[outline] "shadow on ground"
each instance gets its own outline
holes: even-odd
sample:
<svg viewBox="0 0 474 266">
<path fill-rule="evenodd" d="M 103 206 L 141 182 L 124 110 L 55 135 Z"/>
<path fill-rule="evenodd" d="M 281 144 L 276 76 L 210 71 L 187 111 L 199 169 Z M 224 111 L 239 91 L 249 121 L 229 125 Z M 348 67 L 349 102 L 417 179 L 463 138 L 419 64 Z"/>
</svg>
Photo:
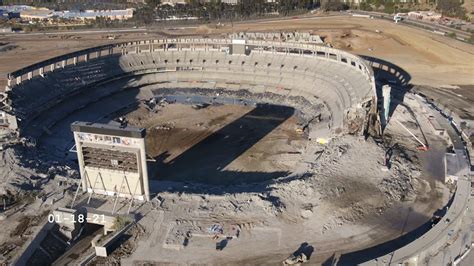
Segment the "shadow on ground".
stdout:
<svg viewBox="0 0 474 266">
<path fill-rule="evenodd" d="M 249 112 L 217 131 L 213 133 L 172 160 L 166 163 L 166 160 L 169 154 L 164 153 L 155 158 L 157 162 L 154 167 L 157 172 L 158 180 L 162 180 L 176 182 L 187 182 L 198 183 L 215 186 L 227 187 L 237 185 L 257 183 L 286 176 L 290 173 L 285 171 L 263 172 L 248 172 L 224 170 L 227 166 L 288 119 L 296 112 L 294 108 L 284 106 L 267 104 L 257 104 L 257 106 Z M 256 191 L 262 191 L 259 187 Z"/>
<path fill-rule="evenodd" d="M 410 74 L 405 70 L 399 66 L 385 60 L 369 56 L 361 55 L 362 58 L 371 66 L 373 70 L 376 83 L 377 95 L 378 99 L 382 99 L 382 87 L 385 85 L 390 85 L 392 88 L 391 92 L 391 96 L 392 100 L 390 105 L 389 116 L 393 114 L 397 106 L 404 100 L 405 94 L 411 90 L 413 86 L 410 82 L 412 78 Z"/>
<path fill-rule="evenodd" d="M 408 214 L 404 223 L 401 229 L 397 226 L 392 228 L 389 221 L 387 221 L 387 228 L 384 230 L 392 230 L 399 231 L 399 237 L 393 239 L 389 241 L 364 249 L 340 255 L 335 254 L 324 262 L 322 265 L 346 265 L 357 265 L 374 259 L 386 255 L 388 255 L 416 240 L 428 232 L 435 224 L 439 222 L 446 213 L 447 209 L 451 206 L 454 198 L 451 198 L 444 208 L 439 209 L 430 217 L 412 210 Z M 410 220 L 414 220 L 427 221 L 407 233 L 406 223 Z M 391 264 L 391 261 L 386 263 Z"/>
</svg>

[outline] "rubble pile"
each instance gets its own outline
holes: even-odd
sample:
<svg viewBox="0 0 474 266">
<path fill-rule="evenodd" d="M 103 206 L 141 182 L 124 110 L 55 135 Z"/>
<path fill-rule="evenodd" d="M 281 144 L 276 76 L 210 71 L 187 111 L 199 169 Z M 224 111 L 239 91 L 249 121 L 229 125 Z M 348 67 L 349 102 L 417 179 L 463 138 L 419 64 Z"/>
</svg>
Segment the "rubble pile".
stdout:
<svg viewBox="0 0 474 266">
<path fill-rule="evenodd" d="M 54 160 L 48 159 L 47 155 L 31 147 L 24 147 L 20 145 L 15 145 L 0 151 L 0 195 L 4 195 L 8 193 L 16 194 L 44 190 L 46 185 L 52 180 L 56 180 L 64 186 L 74 183 L 75 178 L 79 178 L 78 173 L 72 166 L 65 162 L 61 162 Z M 41 191 L 46 194 L 52 191 Z M 54 190 L 54 185 L 49 188 Z"/>
<path fill-rule="evenodd" d="M 223 89 L 204 89 L 200 88 L 186 89 L 170 89 L 163 88 L 159 89 L 153 90 L 155 97 L 161 97 L 169 95 L 187 95 L 190 97 L 194 95 L 199 96 L 214 97 L 218 96 L 220 99 L 231 98 L 245 100 L 252 103 L 265 103 L 289 106 L 295 108 L 297 116 L 302 120 L 301 124 L 306 125 L 312 123 L 318 123 L 322 120 L 327 120 L 330 116 L 327 110 L 322 102 L 315 98 L 309 100 L 301 96 L 290 96 L 268 92 L 260 93 L 253 93 L 245 89 L 241 89 L 237 91 L 231 91 Z M 162 106 L 168 104 L 162 100 L 158 106 Z"/>
</svg>

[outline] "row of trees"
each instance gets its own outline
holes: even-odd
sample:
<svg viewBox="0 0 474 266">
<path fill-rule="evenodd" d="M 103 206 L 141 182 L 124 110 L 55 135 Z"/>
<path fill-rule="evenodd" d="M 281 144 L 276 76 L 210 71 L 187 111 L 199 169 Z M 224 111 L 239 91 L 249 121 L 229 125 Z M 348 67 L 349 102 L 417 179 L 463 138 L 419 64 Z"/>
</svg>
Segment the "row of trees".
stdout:
<svg viewBox="0 0 474 266">
<path fill-rule="evenodd" d="M 180 5 L 178 4 L 174 6 L 162 5 L 160 0 L 146 0 L 146 6 L 138 9 L 136 14 L 138 19 L 144 23 L 149 22 L 153 15 L 161 19 L 168 18 L 172 16 L 182 17 L 184 16 L 195 17 L 206 20 L 237 20 L 254 17 L 260 17 L 265 15 L 279 13 L 277 14 L 288 16 L 286 15 L 301 13 L 316 8 L 320 7 L 326 10 L 338 10 L 349 8 L 339 0 L 281 0 L 273 2 L 269 2 L 265 0 L 240 0 L 238 4 L 234 5 L 225 3 L 220 0 L 203 1 L 201 0 L 187 0 L 187 5 Z"/>
<path fill-rule="evenodd" d="M 284 14 L 289 14 L 295 11 L 312 9 L 320 5 L 320 0 L 282 0 L 275 2 L 268 2 L 265 0 L 240 0 L 237 5 L 231 5 L 218 0 L 213 0 L 206 2 L 199 0 L 187 0 L 187 5 L 174 7 L 183 11 L 188 11 L 189 15 L 200 17 L 204 17 L 208 16 L 210 19 L 219 18 L 228 18 L 233 16 L 244 17 L 259 16 L 273 12 L 278 12 Z M 147 4 L 156 7 L 159 0 L 147 0 Z"/>
<path fill-rule="evenodd" d="M 126 2 L 128 0 L 60 0 L 62 1 L 54 0 L 0 0 L 0 5 L 29 5 L 39 7 L 45 7 L 50 9 L 59 10 L 71 10 L 100 9 L 121 9 L 134 6 L 134 4 Z"/>
<path fill-rule="evenodd" d="M 64 0 L 60 1 L 54 0 L 0 0 L 0 3 L 7 5 L 16 4 L 25 4 L 44 7 L 57 10 L 72 9 L 115 9 L 129 7 L 136 7 L 135 20 L 138 24 L 148 24 L 152 23 L 157 19 L 165 19 L 173 16 L 180 17 L 196 17 L 203 20 L 239 20 L 254 17 L 259 17 L 270 14 L 288 15 L 302 13 L 312 9 L 320 7 L 326 10 L 339 10 L 349 8 L 339 0 L 278 0 L 274 2 L 269 2 L 266 0 L 241 0 L 235 5 L 227 4 L 220 0 L 212 0 L 208 1 L 198 0 L 187 0 L 185 5 L 178 4 L 174 6 L 165 5 L 161 5 L 162 0 L 146 0 L 144 5 L 139 2 L 132 3 L 125 0 Z"/>
<path fill-rule="evenodd" d="M 442 15 L 457 17 L 461 18 L 465 18 L 466 16 L 466 10 L 462 7 L 462 3 L 458 0 L 438 0 L 437 7 L 438 10 L 444 14 Z"/>
<path fill-rule="evenodd" d="M 399 0 L 366 0 L 361 2 L 359 6 L 360 9 L 369 11 L 376 10 L 382 11 L 386 13 L 407 12 L 411 10 L 417 10 L 421 7 L 417 3 L 417 1 L 410 1 L 407 3 L 403 3 Z M 459 0 L 431 0 L 427 3 L 429 3 L 445 16 L 457 17 L 462 18 L 466 18 L 466 10 L 462 6 L 463 2 Z"/>
</svg>

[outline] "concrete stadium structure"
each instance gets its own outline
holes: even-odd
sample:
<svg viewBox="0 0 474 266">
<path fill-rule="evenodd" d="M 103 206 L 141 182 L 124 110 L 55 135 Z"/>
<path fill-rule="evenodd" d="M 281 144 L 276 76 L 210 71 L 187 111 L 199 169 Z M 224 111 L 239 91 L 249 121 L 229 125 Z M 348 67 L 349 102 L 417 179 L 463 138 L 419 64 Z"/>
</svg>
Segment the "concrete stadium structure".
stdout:
<svg viewBox="0 0 474 266">
<path fill-rule="evenodd" d="M 19 134 L 38 138 L 61 119 L 91 102 L 131 86 L 138 87 L 152 84 L 159 88 L 222 88 L 232 90 L 245 89 L 257 93 L 269 92 L 291 96 L 302 96 L 312 102 L 324 103 L 329 111 L 327 119 L 329 123 L 327 132 L 321 133 L 321 137 L 328 138 L 343 127 L 344 119 L 350 109 L 360 107 L 362 103 L 372 100 L 376 96 L 374 79 L 372 70 L 361 58 L 339 50 L 315 45 L 257 41 L 234 41 L 227 39 L 164 39 L 123 43 L 100 46 L 57 57 L 23 68 L 8 75 L 8 97 L 4 102 L 7 112 L 17 117 Z M 99 90 L 93 89 L 100 86 L 107 87 L 108 83 L 126 80 L 132 77 L 141 77 L 132 84 L 125 84 L 121 87 L 114 86 Z M 48 113 L 54 108 L 59 114 L 52 116 Z M 87 100 L 78 97 L 82 94 L 88 94 Z M 16 125 L 12 125 L 12 129 L 16 130 Z"/>
<path fill-rule="evenodd" d="M 96 47 L 57 57 L 23 68 L 8 75 L 7 93 L 0 98 L 3 103 L 3 123 L 19 135 L 35 139 L 54 153 L 60 154 L 68 151 L 74 142 L 70 127 L 71 123 L 78 120 L 95 122 L 129 104 L 113 100 L 114 95 L 145 87 L 155 88 L 222 89 L 233 91 L 244 89 L 254 93 L 272 93 L 287 96 L 301 96 L 312 103 L 322 104 L 327 108 L 326 119 L 328 125 L 314 132 L 316 138 L 329 138 L 343 129 L 349 112 L 372 100 L 377 101 L 376 86 L 372 67 L 390 71 L 390 67 L 378 62 L 370 65 L 363 59 L 349 53 L 317 45 L 280 42 L 220 39 L 161 39 L 113 44 Z M 367 262 L 367 265 L 385 265 L 389 263 L 422 263 L 429 254 L 449 240 L 447 232 L 457 229 L 464 214 L 469 195 L 470 178 L 464 177 L 458 181 L 453 206 L 442 221 L 420 238 L 392 253 Z M 153 96 L 132 94 L 131 100 L 148 99 Z M 407 83 L 406 76 L 396 72 L 401 84 Z"/>
<path fill-rule="evenodd" d="M 232 91 L 247 90 L 252 93 L 269 93 L 287 96 L 300 96 L 313 104 L 323 105 L 325 109 L 320 128 L 310 132 L 310 139 L 328 139 L 343 132 L 351 113 L 361 109 L 370 101 L 377 102 L 376 84 L 372 67 L 362 58 L 340 50 L 316 45 L 279 42 L 221 39 L 161 39 L 111 44 L 87 49 L 57 57 L 29 66 L 9 74 L 3 111 L 9 118 L 9 128 L 20 136 L 30 138 L 41 147 L 46 148 L 50 154 L 63 159 L 75 142 L 69 126 L 76 121 L 86 121 L 104 123 L 104 118 L 134 102 L 153 98 L 153 94 L 142 93 L 141 88 L 164 89 L 216 89 Z M 129 92 L 128 103 L 113 97 Z M 148 192 L 143 192 L 144 196 L 148 199 Z"/>
</svg>

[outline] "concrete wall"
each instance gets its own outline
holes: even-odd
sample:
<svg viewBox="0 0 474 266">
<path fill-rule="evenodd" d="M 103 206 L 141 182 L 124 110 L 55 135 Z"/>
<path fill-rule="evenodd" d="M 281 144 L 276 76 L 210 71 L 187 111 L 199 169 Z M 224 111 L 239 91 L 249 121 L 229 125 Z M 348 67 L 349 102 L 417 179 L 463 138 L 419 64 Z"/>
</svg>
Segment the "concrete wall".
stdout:
<svg viewBox="0 0 474 266">
<path fill-rule="evenodd" d="M 18 254 L 21 254 L 15 261 L 14 265 L 26 265 L 28 260 L 33 254 L 47 235 L 50 230 L 52 229 L 55 224 L 56 223 L 52 223 L 46 222 L 39 230 L 36 234 L 32 234 L 36 236 L 31 240 L 30 244 L 25 244 L 26 248 L 24 251 L 18 251 Z"/>
<path fill-rule="evenodd" d="M 12 89 L 15 85 L 19 85 L 25 80 L 29 80 L 36 76 L 40 76 L 47 72 L 55 69 L 58 67 L 62 68 L 95 58 L 117 54 L 126 54 L 132 52 L 138 53 L 154 51 L 159 49 L 170 50 L 168 49 L 185 50 L 187 49 L 194 50 L 198 47 L 204 47 L 204 50 L 220 50 L 225 47 L 229 48 L 233 41 L 229 39 L 161 39 L 157 40 L 149 40 L 129 42 L 99 46 L 56 57 L 37 63 L 8 74 L 8 83 L 7 90 Z M 273 42 L 253 40 L 249 40 L 245 43 L 254 49 L 261 50 L 265 49 L 276 53 L 294 53 L 302 55 L 310 55 L 316 59 L 331 60 L 339 64 L 347 64 L 363 74 L 367 79 L 371 80 L 374 92 L 375 94 L 375 83 L 371 67 L 366 64 L 364 60 L 357 56 L 337 49 L 317 45 L 280 42 Z"/>
<path fill-rule="evenodd" d="M 129 198 L 133 195 L 135 199 L 144 200 L 145 191 L 144 190 L 141 183 L 141 179 L 139 173 L 135 173 L 129 172 L 125 173 L 120 171 L 106 170 L 102 169 L 90 168 L 86 167 L 86 170 L 92 184 L 92 189 L 91 185 L 87 184 L 87 192 L 91 193 L 102 194 L 110 196 L 115 196 L 115 190 L 116 188 L 119 197 L 124 197 Z M 97 177 L 98 181 L 97 179 L 95 186 L 93 185 Z M 100 172 L 102 179 L 98 177 Z M 103 185 L 106 187 L 104 191 Z M 132 192 L 130 194 L 128 188 Z"/>
<path fill-rule="evenodd" d="M 85 208 L 86 218 L 88 223 L 101 225 L 104 226 L 104 234 L 108 234 L 106 233 L 109 232 L 116 230 L 114 228 L 117 215 L 110 212 L 101 211 L 96 209 L 90 208 Z"/>
<path fill-rule="evenodd" d="M 114 234 L 104 241 L 100 243 L 93 243 L 94 248 L 97 256 L 103 257 L 107 257 L 112 251 L 111 246 L 125 233 L 136 223 L 133 221 L 128 224 L 123 228 L 118 231 L 114 232 Z"/>
<path fill-rule="evenodd" d="M 351 54 L 331 48 L 308 44 L 260 41 L 252 40 L 246 41 L 245 46 L 252 51 L 249 55 L 228 55 L 232 40 L 228 39 L 165 39 L 130 42 L 101 46 L 50 59 L 24 68 L 8 75 L 8 90 L 30 87 L 31 93 L 37 93 L 50 87 L 31 89 L 36 79 L 47 79 L 60 73 L 65 77 L 72 75 L 82 77 L 80 81 L 64 79 L 68 84 L 58 89 L 57 79 L 51 79 L 53 92 L 63 90 L 59 95 L 44 103 L 35 104 L 31 102 L 39 98 L 32 98 L 29 102 L 21 104 L 33 110 L 13 110 L 14 115 L 20 115 L 21 121 L 19 132 L 46 109 L 52 108 L 64 99 L 78 93 L 84 88 L 92 88 L 98 84 L 129 75 L 138 75 L 163 73 L 167 80 L 187 82 L 190 84 L 201 85 L 195 81 L 204 80 L 224 83 L 230 81 L 240 84 L 259 85 L 267 86 L 278 93 L 278 89 L 286 89 L 298 91 L 298 95 L 321 98 L 331 113 L 331 121 L 329 127 L 334 133 L 342 126 L 347 109 L 376 97 L 375 83 L 372 70 L 363 59 Z M 121 61 L 119 67 L 103 69 L 105 73 L 95 78 L 92 72 L 81 74 L 77 69 L 87 70 L 86 65 L 101 62 L 106 65 L 117 65 L 117 60 Z M 50 128 L 59 118 L 47 118 L 48 123 L 40 128 Z M 200 60 L 189 61 L 193 57 Z M 42 86 L 50 81 L 42 82 Z M 52 71 L 56 73 L 47 74 Z"/>
<path fill-rule="evenodd" d="M 456 165 L 452 167 L 460 170 L 457 172 L 456 191 L 450 207 L 447 212 L 437 224 L 426 233 L 414 241 L 390 253 L 366 262 L 362 265 L 386 265 L 390 264 L 405 265 L 424 265 L 428 263 L 430 258 L 437 253 L 452 240 L 451 236 L 453 232 L 459 232 L 464 219 L 471 219 L 466 216 L 471 190 L 471 178 L 469 168 L 471 167 L 469 159 L 469 151 L 458 146 L 455 150 L 454 156 L 456 160 L 449 160 Z M 451 138 L 461 138 L 460 136 L 456 136 L 450 135 Z M 456 128 L 456 122 L 450 125 Z M 440 112 L 446 115 L 445 111 L 441 110 Z M 450 167 L 448 164 L 446 167 Z"/>
</svg>

